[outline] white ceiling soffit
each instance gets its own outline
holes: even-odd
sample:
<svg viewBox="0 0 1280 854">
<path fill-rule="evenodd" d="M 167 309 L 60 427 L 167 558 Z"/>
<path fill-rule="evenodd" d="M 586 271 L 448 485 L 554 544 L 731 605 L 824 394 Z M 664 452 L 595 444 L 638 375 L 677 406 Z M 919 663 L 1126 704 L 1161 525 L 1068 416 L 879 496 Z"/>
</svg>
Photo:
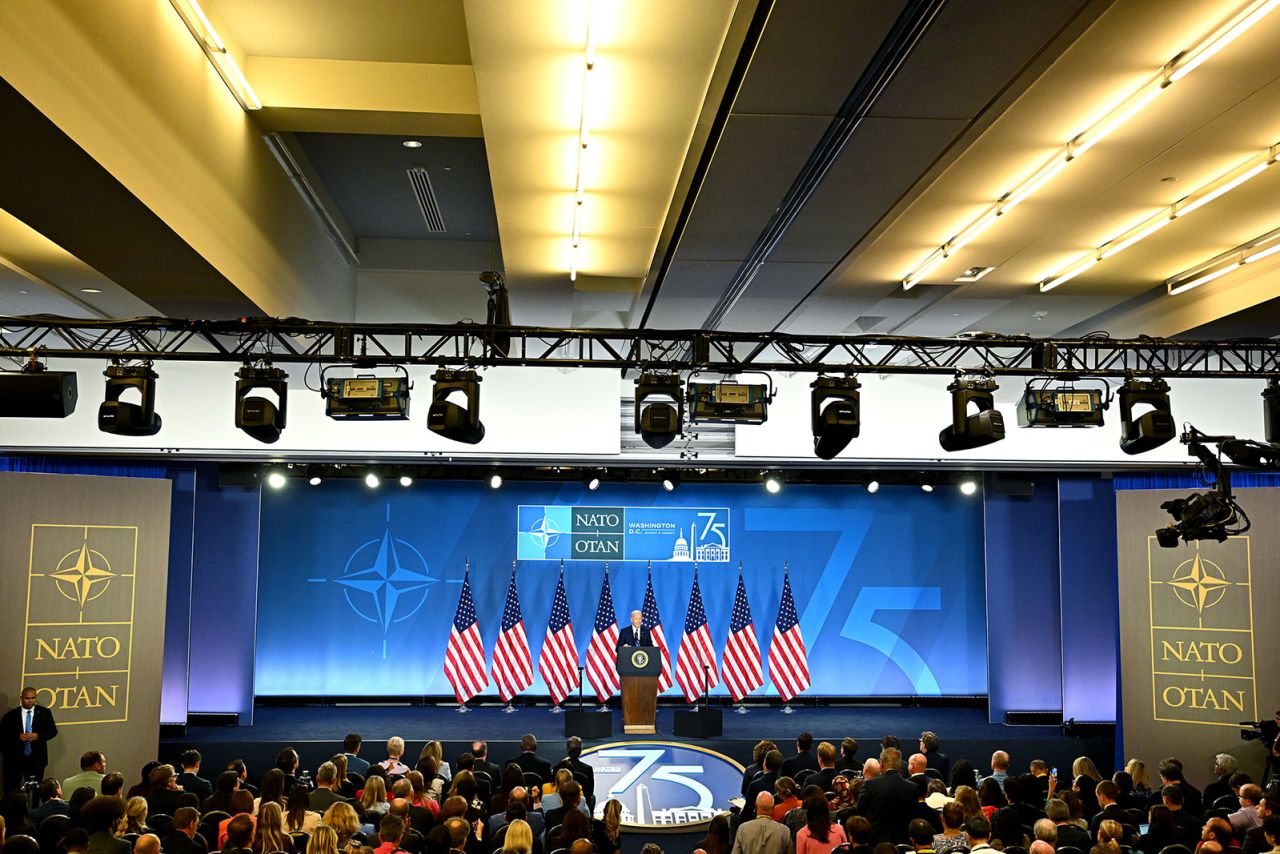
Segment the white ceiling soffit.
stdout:
<svg viewBox="0 0 1280 854">
<path fill-rule="evenodd" d="M 1280 139 L 1280 14 L 1277 10 L 1179 82 L 931 273 L 924 283 L 951 283 L 967 266 L 994 265 L 994 272 L 948 296 L 949 315 L 955 301 L 1000 299 L 1020 302 L 1014 317 L 1004 310 L 991 314 L 993 332 L 1023 327 L 1036 309 L 1046 311 L 1044 334 L 1063 328 L 1055 320 L 1083 321 L 1076 310 L 1054 312 L 1055 299 L 1087 297 L 1095 314 L 1162 285 L 1165 278 L 1280 224 L 1280 170 L 1271 170 L 1045 295 L 1037 294 L 1039 280 Z M 803 311 L 804 328 L 829 332 L 842 323 L 840 306 L 899 289 L 903 275 L 1072 137 L 1183 50 L 1242 7 L 1240 0 L 1163 0 L 1159 3 L 1116 3 L 978 139 L 861 252 L 855 254 Z M 1151 334 L 1172 334 L 1178 324 L 1211 319 L 1185 317 L 1165 325 L 1147 309 L 1142 316 Z M 966 311 L 960 311 L 970 326 L 983 326 Z"/>
<path fill-rule="evenodd" d="M 642 4 L 576 0 L 537 0 L 516 4 L 467 0 L 464 5 L 500 235 L 515 320 L 520 323 L 568 323 L 571 290 L 638 290 L 649 266 L 734 8 L 735 0 L 648 0 Z M 584 162 L 580 245 L 577 251 L 577 282 L 569 282 L 574 259 L 573 235 L 588 14 L 595 57 L 585 102 L 589 141 Z"/>
</svg>

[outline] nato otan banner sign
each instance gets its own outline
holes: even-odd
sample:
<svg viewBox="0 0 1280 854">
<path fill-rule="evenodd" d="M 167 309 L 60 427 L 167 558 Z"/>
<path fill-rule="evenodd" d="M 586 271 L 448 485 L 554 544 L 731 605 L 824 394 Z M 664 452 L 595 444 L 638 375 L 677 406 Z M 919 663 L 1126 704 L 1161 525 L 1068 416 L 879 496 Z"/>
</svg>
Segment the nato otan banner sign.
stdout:
<svg viewBox="0 0 1280 854">
<path fill-rule="evenodd" d="M 518 510 L 518 560 L 589 560 L 716 563 L 731 561 L 729 508 L 569 506 L 565 505 L 519 505 Z"/>
</svg>

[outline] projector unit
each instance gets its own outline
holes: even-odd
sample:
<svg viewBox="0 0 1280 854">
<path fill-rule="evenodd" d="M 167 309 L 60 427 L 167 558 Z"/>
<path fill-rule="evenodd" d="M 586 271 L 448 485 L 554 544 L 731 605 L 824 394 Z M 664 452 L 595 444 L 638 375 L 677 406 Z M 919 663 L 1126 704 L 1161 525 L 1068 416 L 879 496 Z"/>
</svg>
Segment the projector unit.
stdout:
<svg viewBox="0 0 1280 854">
<path fill-rule="evenodd" d="M 701 383 L 689 382 L 687 396 L 690 407 L 690 420 L 697 422 L 714 422 L 759 424 L 767 421 L 767 409 L 770 398 L 767 386 L 754 384 L 722 383 Z"/>
<path fill-rule="evenodd" d="M 1020 427 L 1083 427 L 1102 426 L 1104 422 L 1102 392 L 1096 389 L 1077 389 L 1070 387 L 1027 389 L 1017 405 L 1018 423 Z"/>
<path fill-rule="evenodd" d="M 407 420 L 409 416 L 409 402 L 410 382 L 406 376 L 380 377 L 366 375 L 346 378 L 327 378 L 325 382 L 326 415 L 336 420 Z"/>
</svg>

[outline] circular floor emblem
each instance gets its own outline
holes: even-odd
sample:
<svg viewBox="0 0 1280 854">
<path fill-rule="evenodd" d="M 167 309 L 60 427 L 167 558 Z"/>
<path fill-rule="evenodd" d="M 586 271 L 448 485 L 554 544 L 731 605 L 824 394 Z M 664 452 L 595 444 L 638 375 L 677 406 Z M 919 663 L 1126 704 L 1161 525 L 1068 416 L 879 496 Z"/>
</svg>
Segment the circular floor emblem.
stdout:
<svg viewBox="0 0 1280 854">
<path fill-rule="evenodd" d="M 649 662 L 649 654 L 642 650 L 635 650 L 631 656 L 631 661 L 632 665 L 638 668 L 644 668 Z"/>
<path fill-rule="evenodd" d="M 599 819 L 609 798 L 622 802 L 622 826 L 636 828 L 664 828 L 692 830 L 710 821 L 714 816 L 728 811 L 730 798 L 738 795 L 744 770 L 742 765 L 726 756 L 704 748 L 670 742 L 641 742 L 637 741 L 602 745 L 584 751 L 581 758 L 593 767 L 597 800 L 595 815 Z"/>
</svg>

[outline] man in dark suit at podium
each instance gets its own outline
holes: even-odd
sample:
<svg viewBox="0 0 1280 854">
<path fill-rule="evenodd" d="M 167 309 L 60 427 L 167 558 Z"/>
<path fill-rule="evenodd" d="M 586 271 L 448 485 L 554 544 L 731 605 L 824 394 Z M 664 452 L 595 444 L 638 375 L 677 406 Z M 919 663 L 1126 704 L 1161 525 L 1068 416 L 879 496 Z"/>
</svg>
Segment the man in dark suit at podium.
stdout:
<svg viewBox="0 0 1280 854">
<path fill-rule="evenodd" d="M 630 616 L 631 624 L 620 631 L 617 640 L 616 649 L 628 647 L 654 646 L 651 631 L 642 626 L 642 612 L 637 610 L 632 612 Z"/>
</svg>

